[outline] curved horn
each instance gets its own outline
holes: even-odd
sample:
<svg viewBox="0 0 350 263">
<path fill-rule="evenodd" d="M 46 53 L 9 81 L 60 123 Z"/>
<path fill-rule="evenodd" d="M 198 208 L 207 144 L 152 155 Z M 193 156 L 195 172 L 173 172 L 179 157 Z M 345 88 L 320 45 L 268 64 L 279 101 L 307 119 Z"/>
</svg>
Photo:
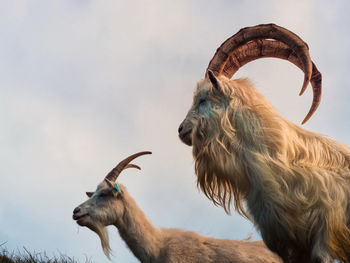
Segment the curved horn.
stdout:
<svg viewBox="0 0 350 263">
<path fill-rule="evenodd" d="M 138 165 L 132 164 L 127 164 L 129 165 L 125 166 L 123 170 L 130 168 L 135 168 L 139 170 L 141 170 L 141 169 Z"/>
<path fill-rule="evenodd" d="M 282 59 L 287 60 L 294 64 L 298 67 L 304 72 L 304 65 L 300 60 L 295 52 L 285 44 L 283 42 L 270 40 L 261 39 L 257 39 L 249 42 L 237 48 L 233 52 L 228 58 L 226 62 L 223 67 L 222 74 L 229 78 L 230 78 L 237 72 L 239 68 L 248 63 L 259 58 L 270 57 L 278 58 Z M 309 111 L 307 115 L 304 119 L 302 123 L 303 124 L 309 119 L 316 110 L 319 104 L 321 99 L 322 85 L 322 76 L 313 62 L 312 64 L 312 73 L 310 82 L 313 90 L 313 99 L 312 104 Z"/>
<path fill-rule="evenodd" d="M 109 172 L 105 178 L 111 182 L 115 182 L 121 172 L 122 171 L 127 168 L 131 168 L 131 167 L 140 169 L 141 168 L 133 164 L 129 164 L 132 160 L 142 155 L 149 154 L 153 153 L 149 151 L 145 151 L 143 152 L 136 153 L 128 157 L 123 160 L 114 168 Z"/>
<path fill-rule="evenodd" d="M 311 78 L 312 70 L 312 62 L 309 53 L 307 44 L 302 39 L 292 32 L 282 27 L 272 24 L 263 24 L 255 26 L 243 28 L 237 33 L 225 41 L 217 50 L 209 64 L 206 73 L 206 77 L 208 69 L 212 71 L 217 75 L 221 75 L 226 62 L 234 50 L 248 42 L 257 39 L 273 39 L 278 40 L 284 43 L 294 51 L 303 65 L 304 73 L 304 80 L 300 95 L 304 92 Z"/>
</svg>

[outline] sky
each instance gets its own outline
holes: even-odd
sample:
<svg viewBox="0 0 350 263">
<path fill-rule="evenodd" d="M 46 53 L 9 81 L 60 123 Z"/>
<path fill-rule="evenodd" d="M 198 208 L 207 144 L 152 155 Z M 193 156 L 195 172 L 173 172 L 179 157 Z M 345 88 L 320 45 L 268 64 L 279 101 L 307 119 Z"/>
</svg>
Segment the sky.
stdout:
<svg viewBox="0 0 350 263">
<path fill-rule="evenodd" d="M 287 28 L 296 33 L 308 43 L 311 56 L 323 76 L 323 94 L 319 109 L 303 127 L 350 145 L 350 108 L 348 104 L 350 96 L 349 82 L 350 54 L 349 20 L 350 2 L 346 0 L 285 0 L 247 1 L 237 0 L 154 0 L 132 1 L 110 0 L 101 1 L 79 0 L 48 1 L 44 0 L 0 0 L 0 179 L 0 241 L 8 250 L 27 249 L 38 252 L 46 251 L 50 255 L 66 254 L 83 262 L 87 258 L 95 262 L 109 262 L 103 253 L 97 235 L 88 229 L 79 227 L 72 219 L 72 210 L 86 199 L 85 192 L 94 190 L 110 169 L 125 157 L 139 151 L 150 150 L 154 154 L 138 158 L 135 162 L 142 167 L 142 171 L 128 170 L 121 176 L 119 182 L 125 185 L 138 204 L 152 222 L 159 227 L 176 227 L 195 231 L 201 234 L 220 238 L 245 239 L 252 233 L 255 240 L 261 239 L 253 224 L 235 213 L 227 215 L 222 208 L 214 206 L 197 188 L 191 149 L 178 139 L 177 130 L 191 105 L 193 93 L 197 82 L 204 77 L 206 66 L 220 44 L 243 27 L 272 22 Z M 285 118 L 299 125 L 310 108 L 312 98 L 311 87 L 302 97 L 298 96 L 303 79 L 303 73 L 291 63 L 277 59 L 262 59 L 244 66 L 234 77 L 248 77 Z M 109 227 L 113 262 L 138 262 L 120 238 L 115 227 Z"/>
</svg>

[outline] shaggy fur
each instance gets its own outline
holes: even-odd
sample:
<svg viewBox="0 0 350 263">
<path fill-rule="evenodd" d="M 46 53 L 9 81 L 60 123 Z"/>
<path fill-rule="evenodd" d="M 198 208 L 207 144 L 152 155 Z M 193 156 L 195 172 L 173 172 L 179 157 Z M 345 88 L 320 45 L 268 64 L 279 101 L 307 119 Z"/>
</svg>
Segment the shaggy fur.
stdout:
<svg viewBox="0 0 350 263">
<path fill-rule="evenodd" d="M 262 236 L 267 246 L 283 258 L 284 262 L 330 262 L 333 258 L 343 262 L 350 262 L 350 203 L 350 151 L 349 147 L 318 134 L 307 131 L 282 118 L 266 100 L 256 91 L 247 79 L 230 80 L 223 76 L 217 78 L 212 76 L 211 81 L 205 79 L 198 83 L 192 107 L 179 129 L 179 136 L 184 143 L 192 145 L 198 184 L 208 198 L 216 204 L 224 207 L 228 213 L 232 202 L 238 212 L 252 219 Z"/>
<path fill-rule="evenodd" d="M 168 229 L 155 227 L 147 218 L 137 205 L 126 189 L 123 185 L 118 185 L 121 192 L 118 192 L 104 181 L 98 186 L 96 191 L 89 199 L 74 210 L 74 218 L 79 225 L 88 227 L 99 235 L 104 252 L 109 257 L 110 250 L 107 232 L 104 227 L 108 225 L 113 225 L 117 227 L 120 235 L 133 253 L 141 262 L 164 263 L 247 263 L 281 263 L 279 257 L 267 249 L 263 242 L 241 241 L 237 241 L 218 239 L 202 236 L 194 232 L 177 229 Z"/>
</svg>

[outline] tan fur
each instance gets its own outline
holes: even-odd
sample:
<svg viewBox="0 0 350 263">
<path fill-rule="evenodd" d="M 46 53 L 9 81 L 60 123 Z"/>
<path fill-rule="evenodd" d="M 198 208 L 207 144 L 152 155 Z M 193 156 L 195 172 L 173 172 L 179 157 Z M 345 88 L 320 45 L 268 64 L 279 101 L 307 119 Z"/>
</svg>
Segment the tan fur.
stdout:
<svg viewBox="0 0 350 263">
<path fill-rule="evenodd" d="M 120 192 L 117 193 L 106 184 L 106 182 L 102 182 L 98 187 L 96 191 L 91 198 L 76 208 L 73 216 L 81 226 L 86 226 L 97 233 L 101 239 L 101 243 L 105 253 L 109 257 L 110 250 L 107 232 L 104 227 L 108 225 L 113 225 L 117 227 L 121 236 L 135 256 L 142 262 L 163 263 L 271 263 L 281 263 L 279 257 L 267 249 L 263 242 L 259 241 L 237 241 L 213 238 L 202 236 L 194 232 L 180 229 L 175 229 L 159 228 L 153 225 L 141 210 L 123 185 L 119 185 Z M 112 195 L 104 197 L 100 197 L 101 193 L 107 194 L 110 189 Z M 89 216 L 80 217 L 85 214 Z"/>
<path fill-rule="evenodd" d="M 350 148 L 324 136 L 307 131 L 282 118 L 264 98 L 252 86 L 247 79 L 230 80 L 222 76 L 217 79 L 219 87 L 213 87 L 209 80 L 199 82 L 192 107 L 181 126 L 180 138 L 186 143 L 193 146 L 193 154 L 195 161 L 195 168 L 200 188 L 214 203 L 223 206 L 228 213 L 232 202 L 236 210 L 254 221 L 268 247 L 282 257 L 285 262 L 328 262 L 332 259 L 337 259 L 341 262 L 350 262 L 349 200 L 350 196 Z M 199 106 L 198 99 L 200 97 L 209 102 L 203 106 Z"/>
</svg>

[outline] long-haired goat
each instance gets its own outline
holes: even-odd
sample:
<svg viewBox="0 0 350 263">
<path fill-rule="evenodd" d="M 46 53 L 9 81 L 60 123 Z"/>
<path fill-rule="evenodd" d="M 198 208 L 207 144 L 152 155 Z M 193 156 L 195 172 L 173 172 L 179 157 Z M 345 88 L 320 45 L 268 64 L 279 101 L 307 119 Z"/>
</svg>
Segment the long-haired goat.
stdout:
<svg viewBox="0 0 350 263">
<path fill-rule="evenodd" d="M 307 44 L 296 35 L 288 30 L 273 24 L 266 24 L 242 29 L 221 45 L 210 62 L 206 72 L 206 78 L 198 83 L 192 106 L 179 128 L 179 137 L 186 144 L 193 147 L 193 153 L 198 184 L 209 199 L 221 206 L 228 212 L 232 203 L 238 212 L 252 219 L 261 234 L 266 245 L 286 262 L 329 262 L 334 259 L 343 262 L 350 262 L 350 147 L 315 133 L 305 130 L 281 117 L 247 79 L 229 80 L 242 65 L 262 57 L 274 57 L 289 60 L 305 72 L 302 94 L 310 81 L 313 88 L 313 103 L 303 123 L 309 119 L 319 104 L 321 95 L 321 75 L 310 58 Z"/>
<path fill-rule="evenodd" d="M 177 229 L 168 229 L 155 227 L 147 218 L 129 194 L 124 186 L 119 184 L 115 184 L 116 179 L 122 170 L 131 167 L 141 169 L 137 166 L 129 163 L 132 159 L 144 154 L 150 154 L 150 152 L 142 152 L 132 155 L 121 162 L 108 174 L 103 182 L 99 184 L 95 192 L 88 192 L 89 199 L 73 210 L 73 219 L 77 220 L 78 224 L 89 228 L 98 234 L 105 254 L 109 257 L 110 251 L 108 236 L 105 226 L 112 225 L 117 227 L 121 236 L 135 256 L 142 262 L 165 263 L 178 263 L 182 262 L 191 263 L 264 263 L 281 263 L 279 257 L 267 249 L 263 242 L 237 241 L 211 238 L 200 235 L 194 232 Z"/>
</svg>

